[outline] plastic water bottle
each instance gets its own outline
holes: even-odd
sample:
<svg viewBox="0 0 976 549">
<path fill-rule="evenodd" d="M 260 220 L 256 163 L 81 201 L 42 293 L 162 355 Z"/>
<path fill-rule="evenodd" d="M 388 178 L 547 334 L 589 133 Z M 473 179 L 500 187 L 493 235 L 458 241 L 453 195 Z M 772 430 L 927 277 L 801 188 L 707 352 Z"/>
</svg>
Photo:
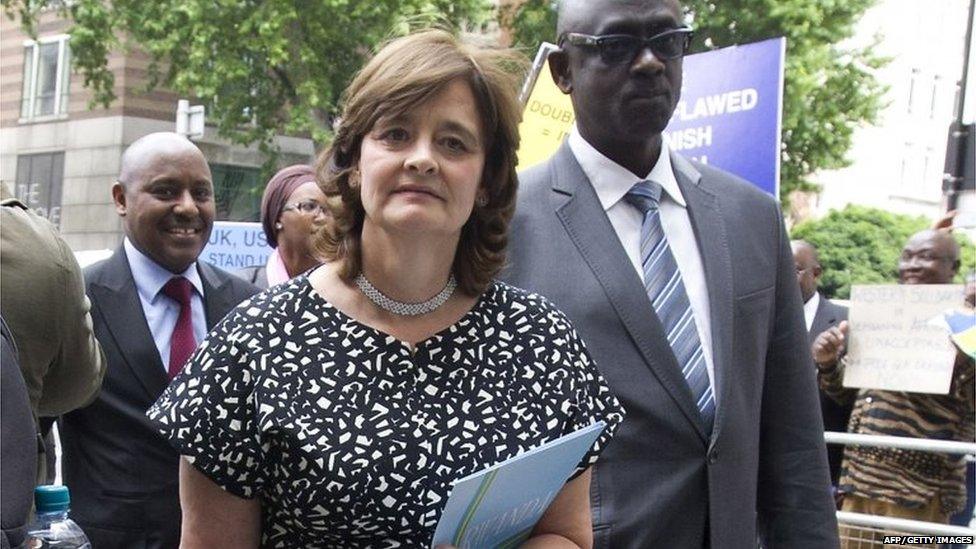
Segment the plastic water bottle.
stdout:
<svg viewBox="0 0 976 549">
<path fill-rule="evenodd" d="M 27 547 L 31 549 L 91 549 L 91 545 L 87 537 L 80 527 L 68 517 L 70 502 L 69 489 L 65 486 L 44 485 L 35 487 L 35 497 L 36 517 L 29 529 Z"/>
</svg>

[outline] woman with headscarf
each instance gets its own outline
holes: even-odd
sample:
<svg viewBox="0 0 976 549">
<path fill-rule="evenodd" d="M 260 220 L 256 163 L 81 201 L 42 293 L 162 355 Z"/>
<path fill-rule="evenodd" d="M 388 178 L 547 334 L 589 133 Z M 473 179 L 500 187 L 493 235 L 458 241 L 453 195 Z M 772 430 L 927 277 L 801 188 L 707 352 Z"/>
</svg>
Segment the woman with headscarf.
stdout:
<svg viewBox="0 0 976 549">
<path fill-rule="evenodd" d="M 314 168 L 307 165 L 293 165 L 278 171 L 269 181 L 262 197 L 261 210 L 261 221 L 267 242 L 273 249 L 265 265 L 245 268 L 239 271 L 239 275 L 261 288 L 268 288 L 290 279 L 320 264 L 313 250 L 312 238 L 328 218 L 324 210 L 325 198 L 316 181 Z"/>
</svg>

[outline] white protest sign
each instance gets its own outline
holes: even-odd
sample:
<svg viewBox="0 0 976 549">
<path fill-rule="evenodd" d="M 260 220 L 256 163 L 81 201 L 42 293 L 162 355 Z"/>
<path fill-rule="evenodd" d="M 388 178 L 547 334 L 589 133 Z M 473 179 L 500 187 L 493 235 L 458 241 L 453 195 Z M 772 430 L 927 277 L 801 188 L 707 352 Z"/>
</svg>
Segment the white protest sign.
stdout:
<svg viewBox="0 0 976 549">
<path fill-rule="evenodd" d="M 951 343 L 943 315 L 946 310 L 957 308 L 963 299 L 962 285 L 856 285 L 851 288 L 850 325 L 847 363 L 843 382 L 844 386 L 921 393 L 948 394 L 956 351 Z"/>
<path fill-rule="evenodd" d="M 216 221 L 207 244 L 201 253 L 200 259 L 229 271 L 233 271 L 254 266 L 265 265 L 272 250 L 267 243 L 261 224 L 256 222 L 242 222 Z"/>
</svg>

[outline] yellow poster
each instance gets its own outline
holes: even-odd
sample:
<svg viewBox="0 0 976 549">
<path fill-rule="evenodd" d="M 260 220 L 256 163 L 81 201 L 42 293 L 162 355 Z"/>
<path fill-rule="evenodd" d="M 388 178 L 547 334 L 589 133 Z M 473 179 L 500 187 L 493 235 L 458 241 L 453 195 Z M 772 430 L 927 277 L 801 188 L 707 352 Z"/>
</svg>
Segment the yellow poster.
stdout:
<svg viewBox="0 0 976 549">
<path fill-rule="evenodd" d="M 569 133 L 575 119 L 570 96 L 562 93 L 553 81 L 547 61 L 541 67 L 533 89 L 526 102 L 522 121 L 519 127 L 521 142 L 518 154 L 518 170 L 530 167 L 547 159 L 557 150 Z"/>
</svg>

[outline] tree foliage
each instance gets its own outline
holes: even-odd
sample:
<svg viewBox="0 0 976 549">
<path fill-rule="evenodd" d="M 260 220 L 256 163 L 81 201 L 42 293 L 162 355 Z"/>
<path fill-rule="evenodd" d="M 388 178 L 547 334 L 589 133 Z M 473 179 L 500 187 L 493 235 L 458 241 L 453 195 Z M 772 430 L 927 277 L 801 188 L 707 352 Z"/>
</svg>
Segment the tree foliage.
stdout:
<svg viewBox="0 0 976 549">
<path fill-rule="evenodd" d="M 822 219 L 803 223 L 793 229 L 792 238 L 807 240 L 818 248 L 820 262 L 824 270 L 819 288 L 829 297 L 845 299 L 849 297 L 851 284 L 893 283 L 898 279 L 897 266 L 902 247 L 911 235 L 930 226 L 930 222 L 922 217 L 914 217 L 895 214 L 878 209 L 851 205 L 842 210 L 834 210 Z M 956 282 L 963 283 L 964 275 L 976 266 L 976 252 L 971 241 L 961 234 L 956 234 L 962 250 L 962 264 Z"/>
<path fill-rule="evenodd" d="M 274 152 L 271 146 L 275 134 L 311 135 L 319 144 L 328 139 L 342 90 L 377 45 L 417 24 L 456 28 L 477 28 L 489 21 L 493 11 L 487 0 L 272 0 L 76 0 L 58 3 L 60 12 L 74 22 L 70 30 L 73 66 L 84 77 L 84 84 L 94 92 L 94 103 L 108 106 L 114 99 L 115 74 L 106 66 L 111 50 L 139 48 L 151 57 L 149 89 L 160 85 L 206 104 L 209 123 L 215 123 L 221 135 L 241 144 L 260 143 L 266 152 Z M 19 19 L 24 29 L 32 33 L 39 11 L 51 2 L 32 0 L 2 0 L 7 17 Z"/>
<path fill-rule="evenodd" d="M 854 128 L 877 120 L 884 90 L 871 73 L 886 61 L 872 53 L 870 48 L 847 47 L 839 45 L 853 34 L 854 26 L 864 12 L 875 0 L 685 0 L 684 5 L 697 32 L 692 51 L 697 52 L 784 36 L 787 41 L 782 137 L 781 182 L 781 199 L 786 201 L 791 191 L 816 189 L 808 178 L 818 170 L 843 167 L 851 163 L 847 156 Z M 502 19 L 514 29 L 513 36 L 517 45 L 534 50 L 541 41 L 555 42 L 555 2 L 551 0 L 528 0 L 519 6 L 502 11 Z"/>
</svg>

